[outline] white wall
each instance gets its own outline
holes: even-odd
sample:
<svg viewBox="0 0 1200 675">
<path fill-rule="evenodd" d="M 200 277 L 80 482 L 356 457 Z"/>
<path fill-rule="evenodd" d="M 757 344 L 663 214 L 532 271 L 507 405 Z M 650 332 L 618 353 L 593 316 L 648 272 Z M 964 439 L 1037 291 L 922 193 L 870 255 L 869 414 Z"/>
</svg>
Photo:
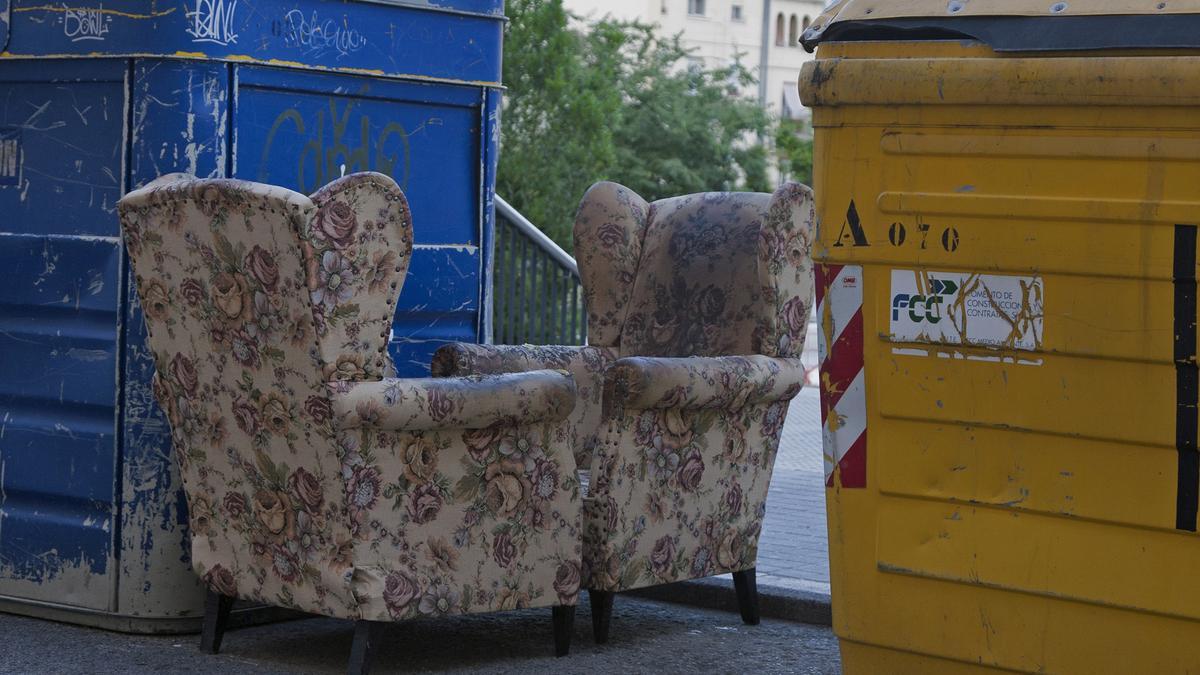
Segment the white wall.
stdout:
<svg viewBox="0 0 1200 675">
<path fill-rule="evenodd" d="M 681 34 L 684 45 L 693 49 L 696 57 L 701 58 L 711 67 L 727 65 L 739 54 L 743 65 L 758 77 L 762 31 L 763 0 L 704 0 L 704 16 L 689 15 L 689 0 L 563 0 L 568 10 L 586 17 L 597 18 L 607 15 L 626 20 L 638 20 L 659 25 L 664 34 Z M 798 97 L 794 93 L 801 65 L 812 57 L 801 47 L 790 40 L 790 20 L 795 15 L 799 34 L 805 16 L 813 18 L 820 14 L 824 4 L 822 0 L 771 0 L 771 25 L 768 40 L 769 46 L 766 107 L 775 114 L 781 114 L 786 87 L 794 104 L 798 105 Z M 783 46 L 776 46 L 776 19 L 783 15 Z M 732 20 L 733 5 L 741 6 L 742 20 Z M 747 93 L 757 96 L 757 88 Z"/>
</svg>

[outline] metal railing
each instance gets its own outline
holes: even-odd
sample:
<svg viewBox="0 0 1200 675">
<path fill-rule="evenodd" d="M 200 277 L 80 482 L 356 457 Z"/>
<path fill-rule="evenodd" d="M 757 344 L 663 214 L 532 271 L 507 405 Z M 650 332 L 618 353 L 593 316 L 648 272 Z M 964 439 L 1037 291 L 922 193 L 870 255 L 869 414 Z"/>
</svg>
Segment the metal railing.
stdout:
<svg viewBox="0 0 1200 675">
<path fill-rule="evenodd" d="M 493 278 L 493 341 L 498 344 L 551 344 L 574 345 L 584 344 L 587 336 L 582 289 L 577 263 L 573 258 L 504 200 L 495 196 L 496 218 Z"/>
</svg>

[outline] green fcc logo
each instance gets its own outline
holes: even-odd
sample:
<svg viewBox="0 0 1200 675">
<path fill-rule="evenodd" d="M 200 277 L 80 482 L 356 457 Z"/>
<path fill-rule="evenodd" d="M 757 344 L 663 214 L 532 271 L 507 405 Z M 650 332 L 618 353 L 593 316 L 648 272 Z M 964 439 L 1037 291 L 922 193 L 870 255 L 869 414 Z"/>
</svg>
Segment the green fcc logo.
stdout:
<svg viewBox="0 0 1200 675">
<path fill-rule="evenodd" d="M 939 323 L 942 317 L 939 307 L 943 302 L 944 296 L 952 295 L 958 291 L 958 284 L 954 281 L 930 279 L 930 295 L 901 293 L 895 294 L 892 301 L 892 321 L 900 320 L 901 312 L 906 310 L 910 321 L 918 323 L 925 321 L 934 324 Z"/>
</svg>

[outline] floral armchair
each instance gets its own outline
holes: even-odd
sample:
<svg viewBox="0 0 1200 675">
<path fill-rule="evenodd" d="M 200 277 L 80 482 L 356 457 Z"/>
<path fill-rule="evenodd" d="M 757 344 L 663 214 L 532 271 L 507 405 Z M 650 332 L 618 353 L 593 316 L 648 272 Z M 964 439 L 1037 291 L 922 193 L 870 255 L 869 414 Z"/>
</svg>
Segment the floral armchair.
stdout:
<svg viewBox="0 0 1200 675">
<path fill-rule="evenodd" d="M 276 187 L 229 180 L 199 180 L 183 175 L 166 176 L 120 200 L 120 217 L 156 361 L 155 393 L 168 418 L 189 508 L 193 567 L 209 588 L 201 648 L 216 653 L 234 597 L 357 621 L 350 671 L 366 672 L 372 636 L 382 621 L 552 605 L 557 652 L 566 654 L 581 576 L 581 497 L 572 456 L 553 442 L 574 405 L 575 386 L 564 373 L 538 369 L 519 374 L 442 379 L 396 379 L 386 348 L 395 307 L 412 251 L 411 219 L 404 195 L 389 177 L 367 173 L 342 178 L 309 197 Z"/>
<path fill-rule="evenodd" d="M 789 401 L 800 391 L 805 373 L 800 361 L 813 295 L 811 252 L 814 217 L 811 189 L 788 183 L 772 194 L 711 192 L 648 203 L 623 186 L 605 182 L 592 186 L 579 207 L 574 233 L 588 314 L 589 346 L 555 347 L 455 344 L 440 349 L 433 361 L 435 376 L 524 372 L 543 368 L 566 369 L 577 381 L 577 406 L 555 440 L 569 445 L 589 485 L 584 502 L 584 583 L 591 596 L 596 641 L 606 642 L 614 592 L 732 572 L 745 622 L 759 621 L 754 570 L 769 481 Z"/>
</svg>

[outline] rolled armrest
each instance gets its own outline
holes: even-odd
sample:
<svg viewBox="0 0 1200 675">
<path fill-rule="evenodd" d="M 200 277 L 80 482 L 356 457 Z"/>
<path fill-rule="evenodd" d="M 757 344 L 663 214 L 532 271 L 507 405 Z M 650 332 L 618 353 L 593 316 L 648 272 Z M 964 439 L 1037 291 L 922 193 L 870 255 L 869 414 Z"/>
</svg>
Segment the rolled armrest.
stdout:
<svg viewBox="0 0 1200 675">
<path fill-rule="evenodd" d="M 601 364 L 594 370 L 601 370 L 612 358 L 606 349 L 588 346 L 522 345 L 499 345 L 464 343 L 448 343 L 435 352 L 431 365 L 431 371 L 434 377 L 458 376 L 522 372 L 544 369 L 573 371 L 575 364 L 592 361 Z"/>
<path fill-rule="evenodd" d="M 448 378 L 385 379 L 371 382 L 337 382 L 328 384 L 338 428 L 368 427 L 392 431 L 418 431 L 442 429 L 482 429 L 499 422 L 531 424 L 561 421 L 569 415 L 575 404 L 575 386 L 571 378 L 562 371 L 539 370 L 526 373 Z"/>
<path fill-rule="evenodd" d="M 575 408 L 565 423 L 565 434 L 571 445 L 577 466 L 586 469 L 592 465 L 592 452 L 599 442 L 602 426 L 604 374 L 608 367 L 616 358 L 616 350 L 608 347 L 578 346 L 492 345 L 463 343 L 452 343 L 442 347 L 435 353 L 431 366 L 432 373 L 436 377 L 521 372 L 544 369 L 566 370 L 573 379 L 576 387 Z"/>
<path fill-rule="evenodd" d="M 781 358 L 754 355 L 748 356 L 665 358 L 633 357 L 619 359 L 611 366 L 606 375 L 604 395 L 606 410 L 677 408 L 686 409 L 715 408 L 735 410 L 750 404 L 769 403 L 793 398 L 801 389 L 805 372 L 799 359 Z"/>
</svg>

